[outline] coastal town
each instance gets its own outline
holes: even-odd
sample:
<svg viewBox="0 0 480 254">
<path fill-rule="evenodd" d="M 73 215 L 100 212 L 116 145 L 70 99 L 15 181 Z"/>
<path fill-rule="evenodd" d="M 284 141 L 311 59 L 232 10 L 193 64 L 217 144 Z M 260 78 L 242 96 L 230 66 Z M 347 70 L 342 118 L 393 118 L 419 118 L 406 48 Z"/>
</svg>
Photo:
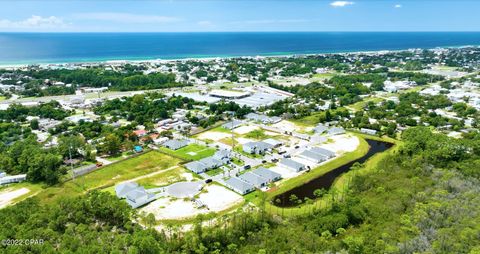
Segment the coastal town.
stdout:
<svg viewBox="0 0 480 254">
<path fill-rule="evenodd" d="M 192 229 L 192 220 L 203 213 L 213 220 L 240 210 L 256 209 L 266 201 L 272 214 L 296 213 L 295 207 L 321 206 L 328 200 L 334 200 L 344 182 L 352 178 L 349 165 L 325 181 L 323 175 L 349 163 L 357 165 L 395 145 L 404 131 L 414 126 L 424 126 L 453 138 L 459 138 L 477 133 L 480 122 L 480 47 L 464 47 L 312 55 L 136 61 L 112 61 L 97 63 L 76 63 L 12 66 L 0 69 L 0 124 L 2 145 L 0 149 L 0 208 L 6 208 L 33 196 L 46 203 L 95 191 L 110 193 L 143 216 L 151 219 L 157 230 L 165 230 L 167 223 L 175 222 L 184 230 Z M 301 187 L 313 181 L 314 187 Z M 375 147 L 387 144 L 384 150 Z"/>
</svg>

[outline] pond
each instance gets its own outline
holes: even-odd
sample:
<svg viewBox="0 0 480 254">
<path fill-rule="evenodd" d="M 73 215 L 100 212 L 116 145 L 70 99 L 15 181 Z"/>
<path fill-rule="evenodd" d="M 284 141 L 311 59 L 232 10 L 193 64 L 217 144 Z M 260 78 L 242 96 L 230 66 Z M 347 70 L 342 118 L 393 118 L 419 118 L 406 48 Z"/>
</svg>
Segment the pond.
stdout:
<svg viewBox="0 0 480 254">
<path fill-rule="evenodd" d="M 313 199 L 317 198 L 316 197 L 313 192 L 318 189 L 323 189 L 328 190 L 332 185 L 337 177 L 344 173 L 349 171 L 353 164 L 357 163 L 363 163 L 371 157 L 376 154 L 387 150 L 393 146 L 393 144 L 385 142 L 367 139 L 366 140 L 369 145 L 369 149 L 367 153 L 360 158 L 338 167 L 304 184 L 274 197 L 275 205 L 282 207 L 291 207 L 297 205 L 297 203 L 290 200 L 291 195 L 295 195 L 299 200 L 303 200 L 306 198 Z"/>
</svg>

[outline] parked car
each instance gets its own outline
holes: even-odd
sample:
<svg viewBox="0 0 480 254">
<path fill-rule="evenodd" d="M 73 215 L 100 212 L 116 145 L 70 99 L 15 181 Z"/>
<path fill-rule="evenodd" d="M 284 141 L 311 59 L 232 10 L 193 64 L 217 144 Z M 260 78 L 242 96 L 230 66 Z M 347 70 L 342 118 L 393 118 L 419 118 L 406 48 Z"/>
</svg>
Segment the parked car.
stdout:
<svg viewBox="0 0 480 254">
<path fill-rule="evenodd" d="M 205 183 L 209 183 L 212 182 L 212 179 L 207 179 L 206 178 Z"/>
<path fill-rule="evenodd" d="M 251 165 L 245 165 L 244 168 L 246 170 L 251 168 Z"/>
<path fill-rule="evenodd" d="M 273 158 L 271 161 L 275 163 L 276 162 L 278 162 L 278 159 L 277 158 Z"/>
</svg>

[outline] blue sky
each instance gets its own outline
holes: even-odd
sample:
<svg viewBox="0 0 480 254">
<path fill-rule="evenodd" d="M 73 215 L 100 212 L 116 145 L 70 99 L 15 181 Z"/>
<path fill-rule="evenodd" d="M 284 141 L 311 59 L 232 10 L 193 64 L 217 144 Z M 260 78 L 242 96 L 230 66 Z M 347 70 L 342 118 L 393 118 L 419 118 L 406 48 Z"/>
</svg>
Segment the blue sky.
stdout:
<svg viewBox="0 0 480 254">
<path fill-rule="evenodd" d="M 4 0 L 0 2 L 0 31 L 6 32 L 173 32 L 234 31 L 480 31 L 480 1 L 468 0 L 361 0 L 342 1 L 306 0 L 215 0 L 211 1 L 195 0 L 191 1 L 185 0 L 148 1 L 144 0 L 105 0 L 99 1 L 89 0 L 77 1 L 69 0 L 57 1 L 41 0 L 34 1 L 18 0 L 14 1 Z"/>
</svg>

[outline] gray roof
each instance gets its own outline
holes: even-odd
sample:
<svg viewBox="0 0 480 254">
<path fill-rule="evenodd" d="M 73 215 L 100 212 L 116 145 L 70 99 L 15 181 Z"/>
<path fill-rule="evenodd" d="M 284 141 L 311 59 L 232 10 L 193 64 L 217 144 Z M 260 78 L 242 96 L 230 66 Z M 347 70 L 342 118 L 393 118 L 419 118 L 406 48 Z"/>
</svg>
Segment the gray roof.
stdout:
<svg viewBox="0 0 480 254">
<path fill-rule="evenodd" d="M 315 133 L 322 133 L 328 130 L 328 127 L 322 124 L 318 124 L 314 129 Z"/>
<path fill-rule="evenodd" d="M 275 139 L 269 138 L 270 139 L 266 139 L 262 141 L 264 142 L 271 145 L 275 147 L 283 144 L 283 142 Z"/>
<path fill-rule="evenodd" d="M 189 143 L 189 141 L 187 140 L 171 140 L 164 142 L 162 145 L 171 149 L 176 150 L 183 147 L 187 146 Z"/>
<path fill-rule="evenodd" d="M 316 161 L 324 161 L 328 159 L 329 157 L 325 155 L 308 150 L 304 150 L 300 155 L 307 158 L 312 159 Z"/>
<path fill-rule="evenodd" d="M 133 208 L 137 208 L 150 202 L 154 200 L 155 199 L 155 195 L 147 192 L 146 191 L 143 187 L 139 187 L 127 193 L 126 200 L 129 205 Z"/>
<path fill-rule="evenodd" d="M 309 150 L 315 153 L 323 155 L 329 157 L 333 157 L 335 156 L 335 152 L 331 151 L 330 150 L 318 147 L 313 147 Z"/>
<path fill-rule="evenodd" d="M 229 187 L 242 194 L 244 194 L 250 192 L 254 190 L 254 186 L 238 178 L 234 177 L 231 178 L 226 180 L 225 182 Z"/>
<path fill-rule="evenodd" d="M 231 158 L 231 151 L 226 149 L 223 149 L 218 151 L 213 155 L 213 159 L 214 158 L 218 160 L 222 160 L 227 158 Z"/>
<path fill-rule="evenodd" d="M 116 193 L 117 197 L 121 198 L 125 198 L 127 193 L 137 188 L 139 188 L 139 185 L 135 182 L 125 182 L 127 183 L 122 183 L 117 185 L 115 188 Z"/>
<path fill-rule="evenodd" d="M 296 161 L 295 161 L 291 159 L 285 158 L 281 160 L 280 163 L 281 164 L 288 167 L 296 170 L 300 170 L 306 167 L 305 166 L 305 165 Z"/>
<path fill-rule="evenodd" d="M 240 175 L 239 178 L 240 178 L 246 182 L 251 184 L 255 186 L 256 187 L 261 187 L 267 184 L 268 182 L 268 180 L 262 177 L 257 175 L 250 172 L 247 172 L 247 173 Z"/>
<path fill-rule="evenodd" d="M 328 133 L 329 134 L 334 135 L 341 134 L 345 133 L 345 130 L 341 127 L 333 127 L 327 131 Z"/>
<path fill-rule="evenodd" d="M 228 122 L 222 125 L 223 128 L 229 129 L 233 129 L 243 124 L 243 122 L 238 120 L 234 120 L 229 122 Z"/>
<path fill-rule="evenodd" d="M 223 163 L 223 162 L 214 158 L 213 157 L 209 157 L 199 160 L 199 162 L 205 165 L 206 165 L 207 168 L 213 168 L 218 167 L 224 164 Z"/>
<path fill-rule="evenodd" d="M 262 177 L 268 180 L 269 181 L 274 181 L 281 178 L 281 174 L 279 174 L 273 171 L 263 167 L 260 167 L 256 169 L 250 172 L 252 172 L 252 173 Z"/>
<path fill-rule="evenodd" d="M 263 151 L 269 149 L 270 149 L 274 146 L 270 144 L 262 141 L 257 141 L 255 142 L 249 142 L 244 144 L 243 146 L 246 146 L 254 148 L 258 150 Z"/>
<path fill-rule="evenodd" d="M 193 161 L 186 164 L 185 165 L 186 168 L 196 173 L 201 173 L 208 169 L 208 167 L 204 164 L 197 161 Z"/>
</svg>

